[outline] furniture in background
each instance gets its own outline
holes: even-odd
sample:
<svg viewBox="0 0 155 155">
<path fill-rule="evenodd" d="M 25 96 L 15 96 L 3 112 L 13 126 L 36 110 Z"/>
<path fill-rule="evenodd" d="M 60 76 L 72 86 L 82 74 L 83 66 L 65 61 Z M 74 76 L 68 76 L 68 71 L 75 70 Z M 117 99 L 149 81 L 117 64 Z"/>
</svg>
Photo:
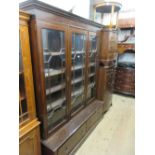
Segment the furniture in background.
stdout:
<svg viewBox="0 0 155 155">
<path fill-rule="evenodd" d="M 115 84 L 114 89 L 115 87 L 115 92 L 134 96 L 135 94 L 135 53 L 133 51 L 128 50 L 128 51 L 124 52 L 126 53 L 120 54 L 118 56 L 116 71 L 115 80 Z"/>
<path fill-rule="evenodd" d="M 118 23 L 119 23 L 118 40 L 118 54 L 116 71 L 115 78 L 115 92 L 134 96 L 135 94 L 135 24 L 134 19 L 120 19 Z"/>
<path fill-rule="evenodd" d="M 20 44 L 19 51 L 19 154 L 22 155 L 41 155 L 40 142 L 40 138 L 39 123 L 36 116 L 35 104 L 35 100 L 33 82 L 32 70 L 31 61 L 30 49 L 29 45 L 29 41 L 28 22 L 30 17 L 27 13 L 20 11 L 19 15 L 20 19 L 19 32 L 19 46 Z"/>
<path fill-rule="evenodd" d="M 132 17 L 131 19 L 119 19 L 118 22 L 118 28 L 119 26 L 118 33 L 118 52 L 119 54 L 123 53 L 127 50 L 131 50 L 135 51 L 135 21 Z"/>
<path fill-rule="evenodd" d="M 135 19 L 133 18 L 121 18 L 123 19 L 119 19 L 118 22 L 118 27 L 124 29 L 130 29 L 135 28 Z"/>
<path fill-rule="evenodd" d="M 54 155 L 73 154 L 79 146 L 97 124 L 103 115 L 103 110 L 104 102 L 97 100 L 97 85 L 98 77 L 97 73 L 98 67 L 98 57 L 100 49 L 100 31 L 103 26 L 94 22 L 46 4 L 38 1 L 30 0 L 20 4 L 20 8 L 32 14 L 30 25 L 31 46 L 32 50 L 31 52 L 33 64 L 34 77 L 38 117 L 41 122 L 42 151 L 43 155 Z"/>
</svg>

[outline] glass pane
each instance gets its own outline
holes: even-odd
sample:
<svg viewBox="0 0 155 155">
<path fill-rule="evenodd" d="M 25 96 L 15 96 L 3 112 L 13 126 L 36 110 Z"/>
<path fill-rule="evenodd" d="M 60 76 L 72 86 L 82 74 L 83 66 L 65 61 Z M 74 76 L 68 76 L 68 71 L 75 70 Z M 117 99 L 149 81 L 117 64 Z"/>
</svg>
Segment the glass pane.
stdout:
<svg viewBox="0 0 155 155">
<path fill-rule="evenodd" d="M 25 86 L 24 75 L 23 66 L 21 48 L 20 41 L 19 43 L 19 122 L 21 123 L 26 120 L 27 120 L 29 116 L 28 115 L 28 110 L 26 96 Z"/>
<path fill-rule="evenodd" d="M 26 97 L 25 94 L 25 88 L 24 77 L 23 73 L 19 75 L 19 87 L 20 95 L 20 99 L 24 99 Z"/>
<path fill-rule="evenodd" d="M 21 101 L 21 103 L 22 113 L 26 113 L 28 111 L 27 106 L 26 100 L 25 99 Z"/>
<path fill-rule="evenodd" d="M 97 47 L 97 40 L 96 36 L 92 35 L 89 36 L 90 44 L 89 59 L 89 64 L 88 68 L 89 66 L 88 85 L 87 100 L 89 100 L 94 97 L 95 97 L 96 87 L 95 77 L 96 75 L 96 63 Z"/>
<path fill-rule="evenodd" d="M 82 104 L 83 106 L 84 100 L 84 74 L 85 62 L 86 44 L 86 36 L 83 34 L 76 33 L 72 33 L 72 83 L 72 89 L 71 102 L 71 106 L 72 112 L 73 112 L 78 109 Z"/>
<path fill-rule="evenodd" d="M 65 94 L 66 90 L 65 91 L 66 86 L 65 81 L 65 63 L 66 59 L 65 46 L 65 35 L 64 31 L 55 30 L 51 29 L 42 29 L 42 41 L 43 45 L 44 65 L 45 78 L 46 94 L 46 100 L 48 116 L 48 129 L 50 130 L 57 125 L 63 120 L 65 119 L 66 113 L 66 98 Z"/>
</svg>

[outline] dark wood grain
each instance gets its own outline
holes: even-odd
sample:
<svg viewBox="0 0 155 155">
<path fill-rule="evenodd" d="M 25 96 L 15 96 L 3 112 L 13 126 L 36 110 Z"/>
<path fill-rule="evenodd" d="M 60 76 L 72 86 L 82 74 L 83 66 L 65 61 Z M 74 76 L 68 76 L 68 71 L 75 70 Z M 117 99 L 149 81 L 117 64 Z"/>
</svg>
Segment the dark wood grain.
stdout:
<svg viewBox="0 0 155 155">
<path fill-rule="evenodd" d="M 103 28 L 100 33 L 101 33 L 101 40 L 100 44 L 101 48 L 99 56 L 100 61 L 101 60 L 103 59 L 105 61 L 110 59 L 114 59 L 116 58 L 117 48 L 117 33 L 115 32 L 118 32 L 114 29 L 105 29 Z"/>
<path fill-rule="evenodd" d="M 41 122 L 42 147 L 43 155 L 59 155 L 68 154 L 74 150 L 79 144 L 82 140 L 90 131 L 97 123 L 101 118 L 103 113 L 108 110 L 111 105 L 112 93 L 113 84 L 112 83 L 114 75 L 114 67 L 116 56 L 116 51 L 117 47 L 116 45 L 117 39 L 116 30 L 104 28 L 103 25 L 98 24 L 94 22 L 83 18 L 46 4 L 45 3 L 33 0 L 30 0 L 19 5 L 21 9 L 25 10 L 31 14 L 31 22 L 30 20 L 31 27 L 30 31 L 31 39 L 31 51 L 33 66 L 37 106 L 37 114 Z M 65 64 L 66 70 L 66 86 L 65 84 L 67 105 L 66 116 L 60 123 L 50 130 L 48 127 L 47 115 L 45 82 L 44 71 L 43 52 L 42 37 L 41 32 L 43 28 L 48 29 L 61 30 L 65 32 L 65 36 L 66 60 Z M 72 63 L 71 59 L 72 33 L 74 32 L 81 33 L 86 35 L 86 58 L 84 74 L 84 94 L 85 102 L 83 106 L 82 106 L 73 113 L 71 113 L 71 95 L 72 91 L 71 82 L 71 67 Z M 96 96 L 87 101 L 86 100 L 88 89 L 88 77 L 89 55 L 90 45 L 89 36 L 93 34 L 98 36 L 97 49 L 96 64 L 97 68 L 96 73 L 96 79 L 95 79 L 97 83 Z M 95 99 L 100 99 L 100 101 Z"/>
<path fill-rule="evenodd" d="M 88 51 L 90 47 L 89 42 L 89 34 L 96 34 L 103 26 L 94 22 L 75 15 L 54 7 L 38 1 L 31 0 L 20 4 L 20 8 L 27 11 L 31 14 L 31 22 L 30 20 L 31 28 L 31 50 L 34 74 L 36 95 L 37 107 L 37 114 L 41 122 L 41 134 L 43 139 L 46 139 L 53 134 L 60 128 L 68 121 L 73 117 L 79 113 L 87 104 L 86 103 L 78 109 L 73 113 L 71 115 L 71 95 L 72 91 L 71 86 L 71 44 L 72 36 L 71 36 L 73 32 L 82 33 L 86 34 L 86 54 L 87 58 L 86 59 L 84 75 L 85 78 L 84 89 L 85 98 L 86 100 L 88 81 L 88 72 L 87 74 L 88 66 Z M 47 113 L 46 100 L 45 83 L 44 70 L 43 55 L 42 38 L 41 31 L 43 28 L 61 30 L 65 32 L 66 57 L 66 66 L 65 64 L 66 70 L 66 87 L 65 85 L 66 93 L 66 100 L 67 106 L 66 113 L 66 117 L 63 122 L 60 123 L 50 130 L 48 128 Z M 92 98 L 91 102 L 94 100 Z M 98 45 L 99 47 L 99 42 Z"/>
<path fill-rule="evenodd" d="M 44 144 L 44 148 L 45 146 L 54 153 L 55 152 L 68 140 L 69 140 L 71 136 L 75 134 L 79 129 L 88 119 L 93 117 L 93 115 L 96 117 L 95 113 L 100 109 L 101 109 L 102 105 L 103 102 L 95 100 L 93 103 L 88 106 L 83 110 L 79 113 L 66 124 L 60 129 L 52 136 L 47 139 L 48 140 L 42 141 L 43 146 Z M 97 121 L 100 118 L 93 118 Z M 89 119 L 89 121 L 88 124 L 90 121 Z M 92 126 L 91 124 L 90 127 Z"/>
<path fill-rule="evenodd" d="M 97 99 L 105 101 L 104 102 L 103 107 L 103 111 L 106 112 L 108 110 L 112 103 L 112 96 L 114 84 L 114 76 L 115 78 L 114 70 L 115 66 L 114 65 L 114 61 L 110 62 L 107 60 L 108 61 L 103 62 L 105 61 L 100 62 L 103 64 L 101 65 L 100 66 L 98 70 L 98 77 L 97 94 Z"/>
<path fill-rule="evenodd" d="M 90 25 L 101 28 L 104 26 L 91 20 L 89 20 L 74 14 L 58 8 L 53 6 L 40 1 L 32 0 L 28 0 L 28 1 L 20 3 L 19 7 L 21 8 L 19 9 L 26 10 L 34 10 L 32 9 L 42 10 L 43 12 L 47 12 L 51 14 L 56 14 L 54 15 L 65 17 L 67 19 L 71 19 L 69 20 L 85 23 L 86 25 Z M 43 18 L 45 19 L 44 16 Z"/>
<path fill-rule="evenodd" d="M 116 69 L 115 82 L 114 89 L 116 93 L 127 94 L 125 95 L 130 95 L 134 96 L 135 94 L 135 69 L 131 68 L 125 68 L 117 67 Z"/>
</svg>

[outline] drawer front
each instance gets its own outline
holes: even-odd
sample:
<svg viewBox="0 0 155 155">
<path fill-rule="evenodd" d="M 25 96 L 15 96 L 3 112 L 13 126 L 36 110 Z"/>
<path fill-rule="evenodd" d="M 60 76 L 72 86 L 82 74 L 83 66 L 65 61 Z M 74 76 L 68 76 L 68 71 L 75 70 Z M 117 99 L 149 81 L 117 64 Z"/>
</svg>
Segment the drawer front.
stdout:
<svg viewBox="0 0 155 155">
<path fill-rule="evenodd" d="M 87 131 L 89 131 L 92 126 L 96 123 L 97 119 L 97 112 L 96 112 L 88 119 L 86 125 L 87 123 Z"/>
<path fill-rule="evenodd" d="M 124 80 L 120 79 L 116 79 L 115 81 L 115 85 L 125 85 L 134 86 L 135 84 L 135 82 L 129 79 L 122 79 Z"/>
<path fill-rule="evenodd" d="M 134 81 L 135 77 L 133 75 L 129 74 L 119 74 L 117 73 L 115 78 L 122 79 L 122 80 L 126 78 L 127 79 Z"/>
<path fill-rule="evenodd" d="M 130 74 L 134 76 L 135 74 L 135 70 L 131 70 L 123 69 L 116 69 L 116 73 L 120 74 L 124 73 L 122 74 Z"/>
<path fill-rule="evenodd" d="M 127 71 L 129 70 L 116 70 L 116 73 L 123 74 L 128 74 L 135 75 L 135 72 L 133 71 L 129 71 L 131 70 Z"/>
<path fill-rule="evenodd" d="M 119 83 L 115 83 L 115 88 L 117 86 L 121 88 L 128 89 L 134 89 L 135 87 L 136 86 L 132 83 L 125 83 L 121 84 Z"/>
<path fill-rule="evenodd" d="M 135 74 L 130 72 L 122 71 L 118 71 L 120 72 L 116 71 L 115 74 L 118 75 L 126 75 L 135 76 Z"/>
<path fill-rule="evenodd" d="M 68 155 L 73 149 L 80 141 L 84 136 L 86 132 L 86 123 L 80 127 L 76 133 L 72 136 L 71 137 L 66 143 L 62 145 L 58 151 L 58 155 Z"/>
<path fill-rule="evenodd" d="M 128 92 L 134 92 L 135 90 L 134 85 L 133 87 L 129 86 L 115 85 L 115 90 L 123 91 Z"/>
</svg>

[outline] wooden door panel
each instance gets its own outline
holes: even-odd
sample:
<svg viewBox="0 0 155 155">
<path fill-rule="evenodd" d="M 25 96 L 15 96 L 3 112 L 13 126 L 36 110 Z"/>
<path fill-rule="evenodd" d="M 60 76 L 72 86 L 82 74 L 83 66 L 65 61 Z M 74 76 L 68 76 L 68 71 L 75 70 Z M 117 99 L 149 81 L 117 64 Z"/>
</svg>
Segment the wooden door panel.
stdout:
<svg viewBox="0 0 155 155">
<path fill-rule="evenodd" d="M 37 128 L 33 130 L 26 135 L 22 138 L 20 139 L 19 146 L 19 155 L 38 155 L 40 154 L 40 150 L 38 146 L 40 145 L 39 136 L 38 138 L 39 134 L 39 131 L 38 133 L 39 128 Z"/>
</svg>

